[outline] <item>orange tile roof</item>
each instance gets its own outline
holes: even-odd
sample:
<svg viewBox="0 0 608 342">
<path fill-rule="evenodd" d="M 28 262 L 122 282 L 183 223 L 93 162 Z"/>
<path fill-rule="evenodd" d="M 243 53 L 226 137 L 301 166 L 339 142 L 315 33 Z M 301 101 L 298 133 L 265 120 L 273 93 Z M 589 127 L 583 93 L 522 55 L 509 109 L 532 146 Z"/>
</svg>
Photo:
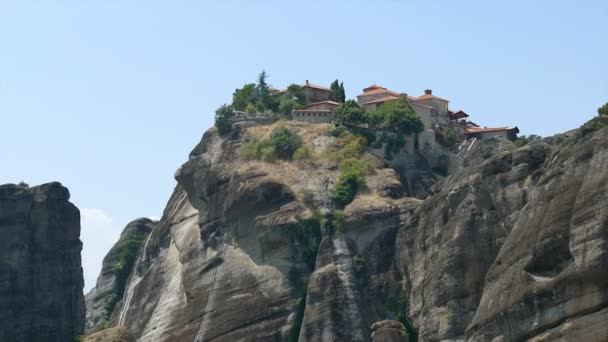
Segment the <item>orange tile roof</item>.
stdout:
<svg viewBox="0 0 608 342">
<path fill-rule="evenodd" d="M 448 113 L 451 116 L 456 118 L 465 117 L 469 117 L 469 115 L 463 111 L 461 110 L 454 110 L 456 111 L 449 110 Z"/>
<path fill-rule="evenodd" d="M 311 113 L 330 113 L 333 111 L 329 110 L 312 110 L 300 109 L 296 109 L 298 110 L 293 110 L 293 112 Z"/>
<path fill-rule="evenodd" d="M 400 98 L 400 96 L 389 95 L 381 98 L 368 101 L 361 103 L 363 105 L 378 103 L 383 103 L 383 102 L 399 100 Z"/>
<path fill-rule="evenodd" d="M 415 101 L 431 99 L 437 99 L 448 102 L 450 101 L 433 95 L 431 94 L 425 94 L 423 95 L 418 97 L 412 100 Z"/>
<path fill-rule="evenodd" d="M 323 101 L 312 103 L 308 105 L 307 105 L 303 108 L 307 108 L 315 105 L 324 104 L 329 104 L 337 106 L 341 104 L 340 103 L 333 101 L 326 100 L 328 101 Z"/>
<path fill-rule="evenodd" d="M 363 89 L 364 93 L 365 92 L 368 90 L 378 89 L 382 89 L 386 90 L 387 89 L 383 87 L 375 84 L 371 85 Z"/>
<path fill-rule="evenodd" d="M 331 91 L 331 90 L 332 89 L 328 88 L 318 85 L 314 84 L 309 82 L 302 85 L 299 85 L 303 88 L 309 87 L 310 88 L 318 89 L 322 90 Z"/>
</svg>

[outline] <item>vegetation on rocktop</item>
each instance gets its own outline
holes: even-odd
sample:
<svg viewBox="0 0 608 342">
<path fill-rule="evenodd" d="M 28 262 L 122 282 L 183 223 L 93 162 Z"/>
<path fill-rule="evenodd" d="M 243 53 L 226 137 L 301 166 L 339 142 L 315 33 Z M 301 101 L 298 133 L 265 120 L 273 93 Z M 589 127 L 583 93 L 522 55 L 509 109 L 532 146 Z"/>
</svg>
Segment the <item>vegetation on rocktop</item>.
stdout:
<svg viewBox="0 0 608 342">
<path fill-rule="evenodd" d="M 295 302 L 294 307 L 295 316 L 290 331 L 290 335 L 288 341 L 292 342 L 296 342 L 299 340 L 299 336 L 304 316 L 306 305 L 307 292 L 307 288 L 308 287 L 304 286 L 301 291 L 301 295 L 297 298 Z"/>
<path fill-rule="evenodd" d="M 608 103 L 606 103 L 597 109 L 598 115 L 584 124 L 581 128 L 582 134 L 585 135 L 603 128 L 608 126 Z"/>
<path fill-rule="evenodd" d="M 375 111 L 367 114 L 367 122 L 370 127 L 391 130 L 406 134 L 417 133 L 424 131 L 424 125 L 420 117 L 411 107 L 405 98 L 395 101 L 386 102 Z"/>
<path fill-rule="evenodd" d="M 215 111 L 215 125 L 221 135 L 227 133 L 232 129 L 232 124 L 231 120 L 234 115 L 234 110 L 232 106 L 227 105 L 223 105 Z"/>
<path fill-rule="evenodd" d="M 105 318 L 109 319 L 117 303 L 121 300 L 124 293 L 126 284 L 128 277 L 132 270 L 138 253 L 142 245 L 146 238 L 146 234 L 136 232 L 129 235 L 124 239 L 118 242 L 115 248 L 114 246 L 115 261 L 112 267 L 112 271 L 115 277 L 116 284 L 114 289 L 114 293 L 106 299 L 105 310 Z"/>
<path fill-rule="evenodd" d="M 359 104 L 359 103 L 353 100 L 349 100 L 339 105 L 336 109 L 336 116 L 338 120 L 342 122 L 351 123 L 357 125 L 362 124 L 367 122 L 366 112 Z"/>
<path fill-rule="evenodd" d="M 365 177 L 371 170 L 371 161 L 363 155 L 367 147 L 367 140 L 364 136 L 352 133 L 346 129 L 339 127 L 331 133 L 337 136 L 337 148 L 333 147 L 328 148 L 324 152 L 323 156 L 329 160 L 337 163 L 340 171 L 338 178 L 330 197 L 335 202 L 340 206 L 344 206 L 352 202 L 359 188 L 365 185 Z"/>
<path fill-rule="evenodd" d="M 312 269 L 314 269 L 319 246 L 322 236 L 323 227 L 325 223 L 320 213 L 315 211 L 311 217 L 307 218 L 298 218 L 297 223 L 292 229 L 295 239 L 303 248 L 302 257 L 305 263 Z"/>
<path fill-rule="evenodd" d="M 412 341 L 414 342 L 418 340 L 418 337 L 416 332 L 411 324 L 407 319 L 407 312 L 408 304 L 407 299 L 404 294 L 401 294 L 397 297 L 391 297 L 387 298 L 386 305 L 387 309 L 395 315 L 395 320 L 401 322 L 405 328 L 404 335 L 408 336 L 408 341 Z"/>
<path fill-rule="evenodd" d="M 541 138 L 541 136 L 535 135 L 531 135 L 525 136 L 527 135 L 523 135 L 513 142 L 513 143 L 517 148 L 522 147 L 526 145 L 531 142 L 542 139 Z"/>
<path fill-rule="evenodd" d="M 336 102 L 341 103 L 345 102 L 346 95 L 345 94 L 345 90 L 343 82 L 340 82 L 336 79 L 330 86 L 331 93 L 330 94 L 329 99 L 332 101 Z"/>
<path fill-rule="evenodd" d="M 365 159 L 361 159 L 349 158 L 340 163 L 340 173 L 337 181 L 331 194 L 331 199 L 339 205 L 344 207 L 353 201 L 360 187 L 365 186 L 365 177 L 368 173 L 370 169 L 369 162 Z"/>
<path fill-rule="evenodd" d="M 307 147 L 303 148 L 303 142 L 301 137 L 295 132 L 285 127 L 280 126 L 274 129 L 268 139 L 261 140 L 253 139 L 243 143 L 239 151 L 240 158 L 247 160 L 262 160 L 268 162 L 273 162 L 278 159 L 289 160 L 293 158 L 300 159 L 304 159 L 312 153 Z"/>
</svg>

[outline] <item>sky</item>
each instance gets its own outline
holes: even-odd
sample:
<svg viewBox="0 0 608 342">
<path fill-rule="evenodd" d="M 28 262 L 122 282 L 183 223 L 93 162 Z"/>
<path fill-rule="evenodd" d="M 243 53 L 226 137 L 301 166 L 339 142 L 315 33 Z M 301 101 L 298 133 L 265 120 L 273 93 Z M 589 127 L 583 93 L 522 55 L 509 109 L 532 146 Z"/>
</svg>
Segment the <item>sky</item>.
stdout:
<svg viewBox="0 0 608 342">
<path fill-rule="evenodd" d="M 234 89 L 255 80 L 260 71 L 267 70 L 270 84 L 277 88 L 307 81 L 327 86 L 336 78 L 344 82 L 348 97 L 353 98 L 372 82 L 411 95 L 421 95 L 425 88 L 450 101 L 451 109 L 463 109 L 481 126 L 518 126 L 523 134 L 550 135 L 575 128 L 594 116 L 598 107 L 608 100 L 608 1 L 514 0 L 510 1 L 394 0 L 305 1 L 237 0 L 208 1 L 60 0 L 0 0 L 0 184 L 24 181 L 32 185 L 58 180 L 70 189 L 72 202 L 81 209 L 85 291 L 94 286 L 103 258 L 128 222 L 139 217 L 159 218 L 175 184 L 174 173 L 213 122 L 214 109 L 230 101 Z"/>
</svg>

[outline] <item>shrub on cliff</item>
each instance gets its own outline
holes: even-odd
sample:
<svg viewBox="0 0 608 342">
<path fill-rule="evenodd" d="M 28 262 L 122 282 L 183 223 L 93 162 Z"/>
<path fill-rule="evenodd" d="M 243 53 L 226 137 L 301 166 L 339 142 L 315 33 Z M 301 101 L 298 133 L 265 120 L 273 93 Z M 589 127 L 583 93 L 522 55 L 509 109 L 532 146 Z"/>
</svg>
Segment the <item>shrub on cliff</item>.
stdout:
<svg viewBox="0 0 608 342">
<path fill-rule="evenodd" d="M 232 129 L 232 125 L 231 120 L 234 115 L 234 110 L 232 106 L 224 104 L 216 110 L 215 117 L 215 125 L 221 135 L 227 133 Z"/>
<path fill-rule="evenodd" d="M 355 124 L 363 124 L 366 120 L 366 116 L 365 111 L 355 100 L 349 100 L 339 105 L 336 109 L 336 115 L 338 119 L 343 122 Z"/>
<path fill-rule="evenodd" d="M 121 300 L 124 292 L 128 277 L 132 270 L 138 253 L 141 246 L 146 239 L 146 235 L 141 233 L 133 233 L 118 243 L 114 251 L 116 260 L 112 266 L 112 270 L 116 279 L 115 293 L 107 299 L 105 307 L 106 317 L 109 319 L 117 302 Z"/>
<path fill-rule="evenodd" d="M 365 177 L 370 169 L 369 161 L 365 158 L 361 159 L 350 158 L 343 161 L 340 165 L 340 173 L 336 184 L 331 194 L 331 199 L 338 204 L 342 206 L 345 206 L 352 202 L 355 197 L 358 190 L 361 186 L 365 184 Z"/>
<path fill-rule="evenodd" d="M 233 97 L 232 107 L 236 110 L 241 111 L 245 111 L 249 105 L 252 105 L 252 101 L 254 101 L 255 92 L 256 84 L 252 83 L 246 84 L 242 88 L 234 90 Z M 254 108 L 255 110 L 255 105 Z"/>
<path fill-rule="evenodd" d="M 293 159 L 296 160 L 304 160 L 309 159 L 313 156 L 313 152 L 310 148 L 310 147 L 306 145 L 303 145 L 297 149 L 293 155 Z"/>
<path fill-rule="evenodd" d="M 258 140 L 254 139 L 244 142 L 239 150 L 239 155 L 241 159 L 248 160 L 261 160 L 269 162 L 274 162 L 277 158 L 288 160 L 293 158 L 298 159 L 304 159 L 311 156 L 311 152 L 308 147 L 304 148 L 302 139 L 296 132 L 284 127 L 278 127 L 273 130 L 269 139 Z"/>
<path fill-rule="evenodd" d="M 581 128 L 582 135 L 586 135 L 608 126 L 608 103 L 607 103 L 597 109 L 598 115 L 584 124 Z"/>
<path fill-rule="evenodd" d="M 276 151 L 279 158 L 284 159 L 291 159 L 296 150 L 302 146 L 302 138 L 298 134 L 291 130 L 285 127 L 276 127 L 272 132 L 269 140 L 271 145 Z"/>
<path fill-rule="evenodd" d="M 605 103 L 604 105 L 598 108 L 598 115 L 601 116 L 608 116 L 608 103 Z"/>
<path fill-rule="evenodd" d="M 424 125 L 420 117 L 410 106 L 406 99 L 399 99 L 401 100 L 386 102 L 374 112 L 368 114 L 367 119 L 370 126 L 395 131 L 402 133 L 409 134 L 418 133 L 424 131 Z"/>
</svg>

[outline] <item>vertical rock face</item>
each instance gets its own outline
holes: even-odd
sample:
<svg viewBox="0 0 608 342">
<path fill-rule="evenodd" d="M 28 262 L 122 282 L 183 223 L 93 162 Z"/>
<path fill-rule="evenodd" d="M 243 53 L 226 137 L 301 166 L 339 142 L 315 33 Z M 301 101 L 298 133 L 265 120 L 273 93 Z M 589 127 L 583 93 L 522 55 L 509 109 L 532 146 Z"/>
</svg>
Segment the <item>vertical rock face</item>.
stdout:
<svg viewBox="0 0 608 342">
<path fill-rule="evenodd" d="M 457 158 L 460 169 L 429 187 L 429 182 L 442 175 L 420 178 L 411 170 L 428 172 L 428 165 L 403 165 L 401 178 L 379 155 L 366 151 L 374 168 L 352 203 L 345 206 L 343 228 L 336 228 L 330 194 L 337 177 L 336 166 L 319 160 L 270 163 L 238 159 L 238 150 L 245 139 L 267 137 L 274 126 L 242 126 L 227 137 L 220 137 L 214 129 L 209 130 L 176 175 L 178 183 L 161 219 L 144 242 L 126 284 L 123 297 L 112 314 L 111 324 L 129 328 L 139 341 L 372 341 L 494 341 L 607 340 L 608 302 L 608 175 L 608 128 L 589 130 L 548 138 L 517 149 L 508 142 L 486 141 L 467 146 Z M 287 122 L 310 146 L 323 147 L 335 143 L 327 125 Z M 401 184 L 400 179 L 418 179 L 419 186 Z M 406 193 L 420 195 L 424 200 L 402 196 Z"/>
<path fill-rule="evenodd" d="M 69 200 L 69 191 L 58 183 L 50 183 L 30 188 L 10 184 L 0 186 L 0 341 L 55 341 L 59 342 L 70 341 L 83 332 L 85 309 L 82 290 L 84 283 L 81 264 L 80 217 L 79 211 Z"/>
<path fill-rule="evenodd" d="M 468 341 L 485 341 L 493 339 L 515 340 L 532 339 L 537 341 L 548 340 L 552 337 L 573 340 L 599 341 L 608 339 L 606 324 L 608 320 L 608 179 L 608 128 L 593 134 L 578 134 L 573 138 L 557 144 L 542 165 L 542 172 L 530 183 L 526 203 L 513 223 L 511 231 L 486 275 L 485 284 L 477 312 L 467 331 Z"/>
<path fill-rule="evenodd" d="M 111 324 L 128 327 L 140 341 L 227 341 L 246 340 L 265 341 L 304 340 L 316 341 L 323 338 L 370 341 L 369 327 L 386 308 L 365 308 L 364 303 L 369 288 L 380 289 L 380 285 L 365 285 L 367 274 L 397 274 L 394 266 L 376 267 L 382 248 L 378 243 L 392 239 L 401 222 L 401 214 L 408 206 L 399 191 L 399 181 L 395 172 L 380 161 L 367 181 L 368 185 L 345 212 L 347 219 L 344 231 L 340 236 L 327 233 L 319 247 L 320 239 L 312 241 L 302 238 L 302 220 L 315 220 L 311 211 L 300 197 L 301 191 L 309 191 L 320 213 L 319 223 L 329 212 L 329 192 L 338 173 L 335 166 L 315 163 L 244 161 L 238 158 L 238 149 L 246 136 L 268 134 L 273 127 L 257 126 L 244 129 L 228 139 L 220 137 L 215 130 L 208 131 L 175 176 L 179 183 L 167 205 L 162 218 L 147 240 L 130 277 L 122 300 L 113 314 Z M 308 142 L 335 139 L 329 135 L 329 125 L 314 125 L 292 122 L 287 124 Z M 356 255 L 367 255 L 371 259 L 354 263 Z M 370 273 L 363 270 L 365 262 L 370 264 Z M 325 278 L 336 286 L 324 287 Z M 309 251 L 322 249 L 318 256 Z M 308 290 L 309 300 L 302 295 Z"/>
<path fill-rule="evenodd" d="M 608 331 L 599 323 L 608 321 L 606 310 L 608 303 L 608 216 L 607 207 L 608 180 L 605 171 L 608 167 L 608 128 L 591 134 L 578 133 L 539 141 L 516 150 L 490 153 L 482 160 L 472 163 L 457 174 L 434 186 L 434 192 L 415 213 L 414 219 L 400 231 L 398 240 L 399 262 L 405 281 L 405 290 L 409 295 L 409 315 L 422 341 L 462 340 L 473 341 L 518 341 L 523 340 L 546 341 L 556 339 L 602 341 L 608 339 Z"/>
<path fill-rule="evenodd" d="M 85 296 L 86 307 L 87 311 L 86 316 L 86 330 L 89 331 L 97 326 L 101 322 L 109 320 L 113 312 L 115 305 L 123 296 L 128 275 L 131 273 L 135 258 L 138 254 L 144 241 L 155 226 L 156 222 L 146 218 L 141 218 L 131 222 L 124 228 L 118 241 L 104 258 L 101 272 L 97 280 L 96 286 Z"/>
</svg>

